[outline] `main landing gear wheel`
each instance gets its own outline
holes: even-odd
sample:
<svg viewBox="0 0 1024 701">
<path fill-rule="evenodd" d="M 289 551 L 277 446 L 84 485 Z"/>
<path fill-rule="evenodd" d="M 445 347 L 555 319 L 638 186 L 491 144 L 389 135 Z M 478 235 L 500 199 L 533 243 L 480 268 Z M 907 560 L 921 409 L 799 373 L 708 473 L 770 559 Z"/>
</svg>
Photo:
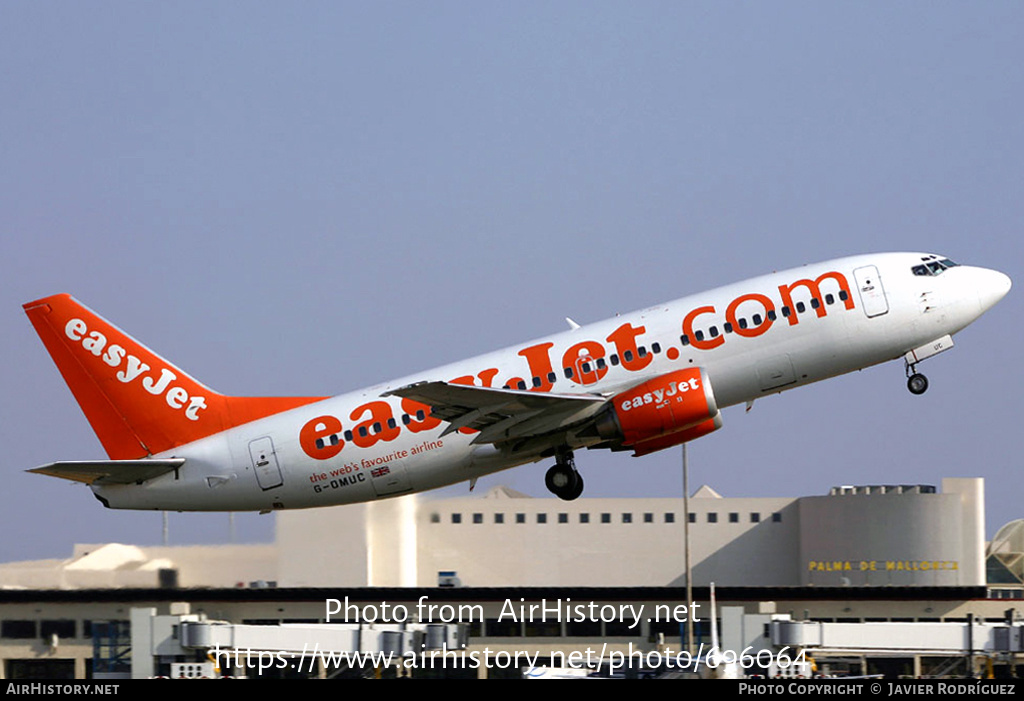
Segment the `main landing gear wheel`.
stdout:
<svg viewBox="0 0 1024 701">
<path fill-rule="evenodd" d="M 582 476 L 576 471 L 572 455 L 572 453 L 558 455 L 556 464 L 547 471 L 545 478 L 545 484 L 549 491 L 564 500 L 570 501 L 576 499 L 582 494 L 584 483 Z"/>
<path fill-rule="evenodd" d="M 907 385 L 910 392 L 916 395 L 922 395 L 928 388 L 929 384 L 927 379 L 923 374 L 915 373 L 908 378 Z"/>
</svg>

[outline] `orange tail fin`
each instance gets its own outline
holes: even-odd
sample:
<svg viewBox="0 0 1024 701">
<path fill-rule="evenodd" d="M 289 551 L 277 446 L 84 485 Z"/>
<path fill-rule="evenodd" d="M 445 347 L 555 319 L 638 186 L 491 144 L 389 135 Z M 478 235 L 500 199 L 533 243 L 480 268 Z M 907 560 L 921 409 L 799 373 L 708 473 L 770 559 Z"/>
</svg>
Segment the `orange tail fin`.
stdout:
<svg viewBox="0 0 1024 701">
<path fill-rule="evenodd" d="M 291 397 L 269 398 L 230 397 L 212 391 L 66 294 L 41 299 L 22 306 L 110 458 L 118 460 L 136 459 L 170 450 L 175 447 L 257 419 L 322 400 L 322 397 Z"/>
</svg>

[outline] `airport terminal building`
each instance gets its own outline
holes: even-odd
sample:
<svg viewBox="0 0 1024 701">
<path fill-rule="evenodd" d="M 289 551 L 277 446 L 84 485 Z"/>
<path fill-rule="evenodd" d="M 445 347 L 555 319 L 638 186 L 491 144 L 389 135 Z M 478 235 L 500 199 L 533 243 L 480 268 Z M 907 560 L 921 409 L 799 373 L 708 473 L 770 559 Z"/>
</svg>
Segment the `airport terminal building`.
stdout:
<svg viewBox="0 0 1024 701">
<path fill-rule="evenodd" d="M 413 612 L 422 600 L 478 613 L 468 624 L 469 649 L 515 650 L 527 646 L 546 655 L 597 645 L 612 650 L 654 650 L 682 643 L 680 621 L 591 619 L 539 621 L 506 616 L 508 606 L 546 601 L 590 602 L 599 607 L 690 608 L 704 620 L 695 631 L 696 640 L 707 638 L 709 584 L 717 586 L 724 644 L 770 647 L 767 624 L 845 626 L 850 624 L 947 626 L 901 648 L 875 650 L 864 640 L 859 651 L 842 657 L 868 668 L 918 673 L 931 669 L 929 659 L 957 657 L 957 643 L 929 652 L 928 639 L 959 639 L 961 626 L 971 649 L 1010 665 L 1024 661 L 1024 578 L 1021 571 L 1024 527 L 1004 528 L 988 547 L 984 535 L 984 487 L 981 479 L 943 479 L 940 489 L 927 485 L 839 486 L 826 495 L 785 498 L 725 498 L 706 485 L 691 496 L 688 513 L 681 498 L 561 500 L 529 497 L 501 487 L 482 495 L 444 499 L 414 496 L 372 503 L 278 514 L 276 543 L 261 545 L 142 547 L 119 544 L 77 545 L 70 559 L 0 564 L 0 676 L 93 676 L 110 664 L 96 638 L 114 622 L 126 631 L 141 608 L 157 615 L 176 610 L 235 624 L 274 626 L 324 623 L 330 599 L 364 606 L 401 605 Z M 783 635 L 818 646 L 818 656 L 841 655 L 822 647 L 823 631 L 797 628 Z M 693 602 L 685 600 L 685 531 L 692 547 Z M 496 676 L 497 670 L 472 672 L 472 676 Z M 996 621 L 992 631 L 978 627 Z"/>
<path fill-rule="evenodd" d="M 454 571 L 463 586 L 679 586 L 685 583 L 684 527 L 689 529 L 694 584 L 732 586 L 981 586 L 985 584 L 983 487 L 981 479 L 944 479 L 941 491 L 926 485 L 894 485 L 834 488 L 829 495 L 787 498 L 724 498 L 706 485 L 695 492 L 686 515 L 682 499 L 580 499 L 569 503 L 553 498 L 533 498 L 499 487 L 481 497 L 395 500 L 344 508 L 289 512 L 278 515 L 279 585 L 284 586 L 436 586 L 438 573 Z M 365 539 L 350 537 L 320 541 L 309 534 L 356 534 L 365 531 Z"/>
</svg>

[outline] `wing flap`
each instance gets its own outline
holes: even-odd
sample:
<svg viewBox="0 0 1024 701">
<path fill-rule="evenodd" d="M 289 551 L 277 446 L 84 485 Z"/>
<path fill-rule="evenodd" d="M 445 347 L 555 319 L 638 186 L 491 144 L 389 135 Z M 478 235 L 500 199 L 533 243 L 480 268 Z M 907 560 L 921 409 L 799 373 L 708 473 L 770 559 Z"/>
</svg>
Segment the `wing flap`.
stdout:
<svg viewBox="0 0 1024 701">
<path fill-rule="evenodd" d="M 74 461 L 64 461 L 52 463 L 27 470 L 27 472 L 42 474 L 87 484 L 130 484 L 148 480 L 179 468 L 185 463 L 185 458 L 165 459 Z"/>
<path fill-rule="evenodd" d="M 605 402 L 589 403 L 582 406 L 570 405 L 557 409 L 552 409 L 535 415 L 525 414 L 511 425 L 492 425 L 483 429 L 473 442 L 478 443 L 495 443 L 507 440 L 519 440 L 531 438 L 577 427 L 595 416 L 603 407 Z"/>
<path fill-rule="evenodd" d="M 509 440 L 537 437 L 560 430 L 591 417 L 605 405 L 607 398 L 592 394 L 566 394 L 544 393 L 519 390 L 487 388 L 435 381 L 417 383 L 387 392 L 383 396 L 397 396 L 413 400 L 431 407 L 431 415 L 449 422 L 445 435 L 462 428 L 470 428 L 481 432 L 474 438 L 473 443 L 498 443 Z"/>
</svg>

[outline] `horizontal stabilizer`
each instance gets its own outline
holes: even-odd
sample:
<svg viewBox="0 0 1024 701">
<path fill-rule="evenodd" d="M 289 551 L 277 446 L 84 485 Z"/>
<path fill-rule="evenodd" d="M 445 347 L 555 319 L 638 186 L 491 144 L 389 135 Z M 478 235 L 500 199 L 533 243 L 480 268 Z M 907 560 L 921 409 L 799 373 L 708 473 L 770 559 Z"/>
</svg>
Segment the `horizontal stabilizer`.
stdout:
<svg viewBox="0 0 1024 701">
<path fill-rule="evenodd" d="M 185 461 L 184 457 L 167 459 L 72 461 L 55 462 L 26 471 L 89 484 L 130 484 L 148 480 L 181 467 Z"/>
</svg>

